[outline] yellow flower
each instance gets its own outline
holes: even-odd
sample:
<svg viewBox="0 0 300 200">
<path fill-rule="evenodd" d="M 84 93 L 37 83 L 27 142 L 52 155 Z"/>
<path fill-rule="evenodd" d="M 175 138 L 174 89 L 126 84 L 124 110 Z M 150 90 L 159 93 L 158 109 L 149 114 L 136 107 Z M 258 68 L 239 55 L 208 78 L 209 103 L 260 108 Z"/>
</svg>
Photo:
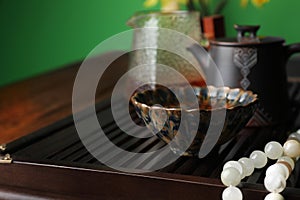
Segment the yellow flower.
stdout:
<svg viewBox="0 0 300 200">
<path fill-rule="evenodd" d="M 241 5 L 242 7 L 246 7 L 248 4 L 248 0 L 241 0 Z"/>
<path fill-rule="evenodd" d="M 252 4 L 257 7 L 261 7 L 265 4 L 269 2 L 269 0 L 252 0 Z"/>
<path fill-rule="evenodd" d="M 261 7 L 265 4 L 269 2 L 271 0 L 251 0 L 252 4 L 256 7 Z M 248 4 L 249 0 L 241 0 L 240 2 L 242 7 L 246 7 Z"/>
<path fill-rule="evenodd" d="M 146 0 L 144 3 L 144 7 L 151 7 L 155 6 L 158 2 L 158 0 Z"/>
<path fill-rule="evenodd" d="M 179 10 L 179 5 L 181 4 L 186 5 L 188 0 L 160 0 L 161 5 L 161 9 L 164 11 L 172 11 Z M 155 6 L 158 2 L 158 0 L 147 0 L 144 2 L 144 6 L 146 7 L 150 7 Z"/>
</svg>

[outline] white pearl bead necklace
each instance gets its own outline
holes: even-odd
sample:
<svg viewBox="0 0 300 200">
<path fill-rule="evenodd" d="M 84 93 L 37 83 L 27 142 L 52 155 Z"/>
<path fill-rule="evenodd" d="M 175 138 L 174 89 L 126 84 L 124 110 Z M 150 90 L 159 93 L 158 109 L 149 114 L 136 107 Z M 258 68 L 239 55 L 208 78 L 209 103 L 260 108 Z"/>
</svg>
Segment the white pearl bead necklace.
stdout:
<svg viewBox="0 0 300 200">
<path fill-rule="evenodd" d="M 281 194 L 277 193 L 269 193 L 265 198 L 264 200 L 284 200 L 283 196 Z"/>
<path fill-rule="evenodd" d="M 262 168 L 266 165 L 268 160 L 267 161 L 267 157 L 265 153 L 261 151 L 255 150 L 257 151 L 253 151 L 250 155 L 250 159 L 253 161 L 254 167 L 258 169 Z"/>
<path fill-rule="evenodd" d="M 229 186 L 236 186 L 240 183 L 241 179 L 241 175 L 239 171 L 235 168 L 231 167 L 224 169 L 221 174 L 221 180 L 224 185 Z"/>
<path fill-rule="evenodd" d="M 227 187 L 223 192 L 222 195 L 222 199 L 238 200 L 242 200 L 243 198 L 242 193 L 239 188 L 232 186 Z"/>
<path fill-rule="evenodd" d="M 276 142 L 272 141 L 274 142 L 270 142 L 265 146 L 264 151 L 266 153 L 267 157 L 273 160 L 275 160 L 279 158 L 283 153 L 283 148 L 280 143 Z"/>
<path fill-rule="evenodd" d="M 286 185 L 286 181 L 285 177 L 281 174 L 280 173 L 276 175 L 267 175 L 264 180 L 264 184 L 266 188 L 269 192 L 275 193 L 279 193 L 283 191 L 285 189 Z"/>
<path fill-rule="evenodd" d="M 249 176 L 254 172 L 254 165 L 251 159 L 244 157 L 238 160 L 238 162 L 242 164 L 243 168 L 243 174 L 246 176 L 244 177 Z"/>
<path fill-rule="evenodd" d="M 268 167 L 264 181 L 265 188 L 270 192 L 265 198 L 264 200 L 284 200 L 283 196 L 279 193 L 284 190 L 286 186 L 286 182 L 295 166 L 295 160 L 300 157 L 300 129 L 296 132 L 291 134 L 288 139 L 283 146 L 280 143 L 273 141 L 270 142 L 265 145 L 264 152 L 256 150 L 252 152 L 248 158 L 244 157 L 236 161 L 230 161 L 226 162 L 223 168 L 221 175 L 221 182 L 228 187 L 223 191 L 222 198 L 224 200 L 242 200 L 243 198 L 242 194 L 240 189 L 236 187 L 240 182 L 244 178 L 251 175 L 255 168 L 258 169 L 263 168 L 267 164 L 268 158 L 272 160 L 277 160 L 276 163 Z"/>
</svg>

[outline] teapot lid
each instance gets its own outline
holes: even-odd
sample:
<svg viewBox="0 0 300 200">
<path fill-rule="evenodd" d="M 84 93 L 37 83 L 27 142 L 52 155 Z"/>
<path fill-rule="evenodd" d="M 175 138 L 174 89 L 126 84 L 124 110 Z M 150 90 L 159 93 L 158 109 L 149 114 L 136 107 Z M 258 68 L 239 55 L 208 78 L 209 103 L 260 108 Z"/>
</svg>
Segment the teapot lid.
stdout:
<svg viewBox="0 0 300 200">
<path fill-rule="evenodd" d="M 220 38 L 213 40 L 209 41 L 211 45 L 224 46 L 254 46 L 267 45 L 282 44 L 286 41 L 284 39 L 279 37 L 261 36 L 257 36 L 257 32 L 260 27 L 259 25 L 252 26 L 248 25 L 234 25 L 234 27 L 237 31 L 237 37 L 235 38 Z"/>
</svg>

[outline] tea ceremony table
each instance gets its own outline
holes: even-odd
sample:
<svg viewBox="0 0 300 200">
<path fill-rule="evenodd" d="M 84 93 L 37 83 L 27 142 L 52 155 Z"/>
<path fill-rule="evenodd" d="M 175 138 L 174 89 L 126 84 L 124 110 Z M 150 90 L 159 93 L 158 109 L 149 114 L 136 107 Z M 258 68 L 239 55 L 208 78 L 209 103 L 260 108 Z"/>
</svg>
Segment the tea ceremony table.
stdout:
<svg viewBox="0 0 300 200">
<path fill-rule="evenodd" d="M 0 199 L 71 199 L 171 199 L 201 199 L 220 200 L 225 187 L 220 180 L 220 174 L 224 162 L 246 156 L 255 149 L 262 149 L 268 141 L 277 139 L 281 142 L 286 138 L 278 137 L 280 131 L 273 127 L 246 128 L 241 131 L 236 139 L 232 140 L 221 148 L 212 152 L 208 157 L 201 159 L 190 157 L 181 157 L 169 166 L 154 172 L 144 173 L 129 173 L 117 171 L 102 164 L 85 149 L 77 135 L 72 116 L 72 93 L 74 81 L 81 62 L 77 62 L 54 71 L 5 86 L 0 89 L 0 145 L 0 187 Z M 95 97 L 97 114 L 105 122 L 108 136 L 113 142 L 123 148 L 139 152 L 155 150 L 165 145 L 156 138 L 138 140 L 134 138 L 129 137 L 120 130 L 110 117 L 110 97 L 112 89 L 119 79 L 127 70 L 128 56 L 124 55 L 112 63 L 101 80 Z M 295 57 L 291 61 L 288 66 L 289 93 L 293 103 L 294 121 L 291 129 L 300 128 L 300 59 Z M 243 180 L 240 187 L 246 200 L 263 199 L 268 192 L 264 188 L 263 181 L 265 169 L 257 170 L 250 177 Z M 300 198 L 300 163 L 297 162 L 295 169 L 289 179 L 287 187 L 282 194 L 288 200 L 295 200 Z M 139 161 L 141 165 L 155 163 L 155 159 L 150 161 Z M 110 52 L 104 55 L 108 57 L 115 55 L 115 52 Z M 84 102 L 82 108 L 89 106 L 92 102 Z M 111 154 L 108 149 L 104 154 Z"/>
</svg>

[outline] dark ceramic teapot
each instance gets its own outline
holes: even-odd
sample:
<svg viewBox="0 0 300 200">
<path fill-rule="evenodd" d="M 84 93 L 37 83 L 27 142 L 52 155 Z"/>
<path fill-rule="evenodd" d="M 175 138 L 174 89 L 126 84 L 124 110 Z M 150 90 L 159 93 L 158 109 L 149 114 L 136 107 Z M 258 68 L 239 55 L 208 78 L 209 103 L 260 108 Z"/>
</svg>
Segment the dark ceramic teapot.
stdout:
<svg viewBox="0 0 300 200">
<path fill-rule="evenodd" d="M 283 38 L 275 37 L 262 37 L 255 35 L 259 28 L 259 26 L 242 26 L 236 25 L 234 26 L 237 31 L 237 38 L 224 38 L 210 41 L 210 47 L 209 51 L 212 58 L 216 64 L 219 70 L 225 86 L 234 87 L 239 87 L 244 89 L 251 90 L 258 94 L 261 106 L 259 110 L 256 114 L 256 120 L 253 121 L 254 125 L 271 124 L 276 124 L 286 126 L 289 114 L 289 103 L 287 85 L 286 64 L 289 57 L 293 54 L 300 51 L 300 43 L 288 45 L 285 44 L 285 40 Z M 189 49 L 203 67 L 203 63 L 197 52 L 199 52 L 199 45 L 195 45 L 189 48 Z M 220 85 L 220 80 L 209 80 L 216 85 Z M 213 79 L 215 77 L 209 77 Z"/>
</svg>

